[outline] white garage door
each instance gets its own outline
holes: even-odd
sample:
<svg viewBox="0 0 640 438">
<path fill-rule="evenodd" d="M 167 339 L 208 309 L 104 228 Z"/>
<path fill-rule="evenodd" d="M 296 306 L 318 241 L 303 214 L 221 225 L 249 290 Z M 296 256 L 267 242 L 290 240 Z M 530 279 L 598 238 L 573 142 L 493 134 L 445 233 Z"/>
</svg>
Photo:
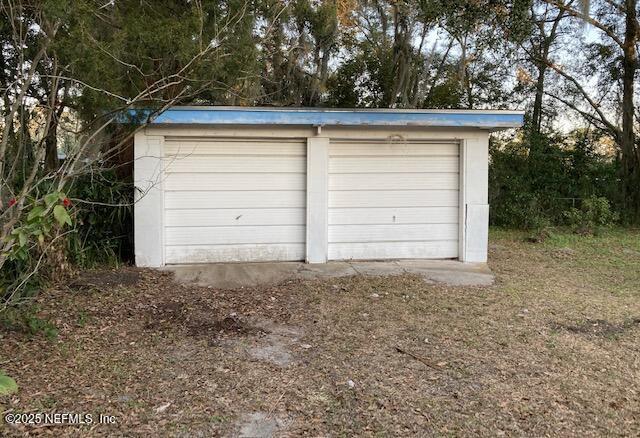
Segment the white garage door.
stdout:
<svg viewBox="0 0 640 438">
<path fill-rule="evenodd" d="M 270 139 L 266 141 L 251 139 L 198 140 L 176 139 L 165 140 L 164 228 L 165 264 L 214 262 L 303 260 L 305 256 L 306 148 L 304 141 Z"/>
<path fill-rule="evenodd" d="M 329 172 L 329 259 L 450 258 L 458 258 L 459 148 L 458 143 L 375 143 L 370 141 L 350 142 L 331 141 L 330 149 Z"/>
</svg>

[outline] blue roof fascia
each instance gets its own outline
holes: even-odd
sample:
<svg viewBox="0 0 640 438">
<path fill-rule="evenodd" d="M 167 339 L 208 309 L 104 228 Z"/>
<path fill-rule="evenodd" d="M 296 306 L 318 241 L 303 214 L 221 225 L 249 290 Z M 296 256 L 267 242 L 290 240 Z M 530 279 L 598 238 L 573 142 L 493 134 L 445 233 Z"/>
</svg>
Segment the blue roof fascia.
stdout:
<svg viewBox="0 0 640 438">
<path fill-rule="evenodd" d="M 381 110 L 355 110 L 303 109 L 217 108 L 196 108 L 176 107 L 164 111 L 151 120 L 151 125 L 191 125 L 195 124 L 222 125 L 299 125 L 322 126 L 405 126 L 428 127 L 463 127 L 487 129 L 504 129 L 522 126 L 524 117 L 523 113 L 510 111 L 477 111 Z"/>
</svg>

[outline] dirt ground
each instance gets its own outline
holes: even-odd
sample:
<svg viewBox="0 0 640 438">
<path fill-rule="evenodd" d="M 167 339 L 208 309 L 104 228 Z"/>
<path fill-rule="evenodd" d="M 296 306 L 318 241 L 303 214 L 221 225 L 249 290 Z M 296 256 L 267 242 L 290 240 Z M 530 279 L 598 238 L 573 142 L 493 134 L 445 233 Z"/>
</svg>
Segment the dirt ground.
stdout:
<svg viewBox="0 0 640 438">
<path fill-rule="evenodd" d="M 2 411 L 14 413 L 60 412 L 114 415 L 116 424 L 32 427 L 0 425 L 2 435 L 103 436 L 469 436 L 627 436 L 640 434 L 640 231 L 614 231 L 597 238 L 558 235 L 541 244 L 526 243 L 520 234 L 492 232 L 489 263 L 497 277 L 495 286 L 478 288 L 425 284 L 419 277 L 350 277 L 323 281 L 291 282 L 272 287 L 224 290 L 178 285 L 165 273 L 131 268 L 86 272 L 74 280 L 44 293 L 39 300 L 40 315 L 58 326 L 57 339 L 3 330 L 0 346 L 0 367 L 18 382 L 19 393 L 0 398 Z"/>
</svg>

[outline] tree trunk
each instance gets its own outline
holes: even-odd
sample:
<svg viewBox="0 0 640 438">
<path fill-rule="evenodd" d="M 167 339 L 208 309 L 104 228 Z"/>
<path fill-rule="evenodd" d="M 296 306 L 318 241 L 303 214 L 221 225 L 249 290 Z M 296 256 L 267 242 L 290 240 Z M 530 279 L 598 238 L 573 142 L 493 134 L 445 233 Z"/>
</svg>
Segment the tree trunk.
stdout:
<svg viewBox="0 0 640 438">
<path fill-rule="evenodd" d="M 60 163 L 59 163 L 57 147 L 57 132 L 58 122 L 57 111 L 53 115 L 51 119 L 50 125 L 44 142 L 45 146 L 45 171 L 57 171 L 59 168 Z"/>
<path fill-rule="evenodd" d="M 535 135 L 539 135 L 541 131 L 543 98 L 544 96 L 545 75 L 547 67 L 543 62 L 538 64 L 538 77 L 536 83 L 536 91 L 534 103 L 533 107 L 532 120 L 532 133 Z"/>
<path fill-rule="evenodd" d="M 555 43 L 560 23 L 565 16 L 565 11 L 561 9 L 554 20 L 548 35 L 545 30 L 546 13 L 544 19 L 537 22 L 540 33 L 540 43 L 536 50 L 534 43 L 535 56 L 539 56 L 539 59 L 533 60 L 538 70 L 538 75 L 536 83 L 536 90 L 532 115 L 531 132 L 532 141 L 529 147 L 535 152 L 539 149 L 542 130 L 543 109 L 545 90 L 545 77 L 548 66 L 551 47 Z"/>
<path fill-rule="evenodd" d="M 640 152 L 636 143 L 636 137 L 634 131 L 634 82 L 637 68 L 638 58 L 636 48 L 640 32 L 638 25 L 636 9 L 637 0 L 625 0 L 626 18 L 625 37 L 623 50 L 624 54 L 623 61 L 623 89 L 622 112 L 622 132 L 619 139 L 622 155 L 622 168 L 626 211 L 630 212 L 630 219 L 635 222 L 640 221 Z"/>
</svg>

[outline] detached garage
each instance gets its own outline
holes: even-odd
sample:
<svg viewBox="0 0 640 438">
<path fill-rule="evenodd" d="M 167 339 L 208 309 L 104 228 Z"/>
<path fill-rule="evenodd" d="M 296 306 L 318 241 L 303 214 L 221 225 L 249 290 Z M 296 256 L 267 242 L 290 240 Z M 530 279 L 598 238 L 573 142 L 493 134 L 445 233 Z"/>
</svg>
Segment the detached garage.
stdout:
<svg viewBox="0 0 640 438">
<path fill-rule="evenodd" d="M 266 261 L 306 261 L 313 264 L 334 260 L 418 259 L 422 258 L 485 262 L 487 254 L 488 208 L 487 202 L 488 132 L 522 125 L 523 113 L 506 111 L 361 110 L 213 107 L 176 107 L 163 112 L 135 137 L 135 250 L 137 266 L 158 267 L 171 264 Z"/>
</svg>

